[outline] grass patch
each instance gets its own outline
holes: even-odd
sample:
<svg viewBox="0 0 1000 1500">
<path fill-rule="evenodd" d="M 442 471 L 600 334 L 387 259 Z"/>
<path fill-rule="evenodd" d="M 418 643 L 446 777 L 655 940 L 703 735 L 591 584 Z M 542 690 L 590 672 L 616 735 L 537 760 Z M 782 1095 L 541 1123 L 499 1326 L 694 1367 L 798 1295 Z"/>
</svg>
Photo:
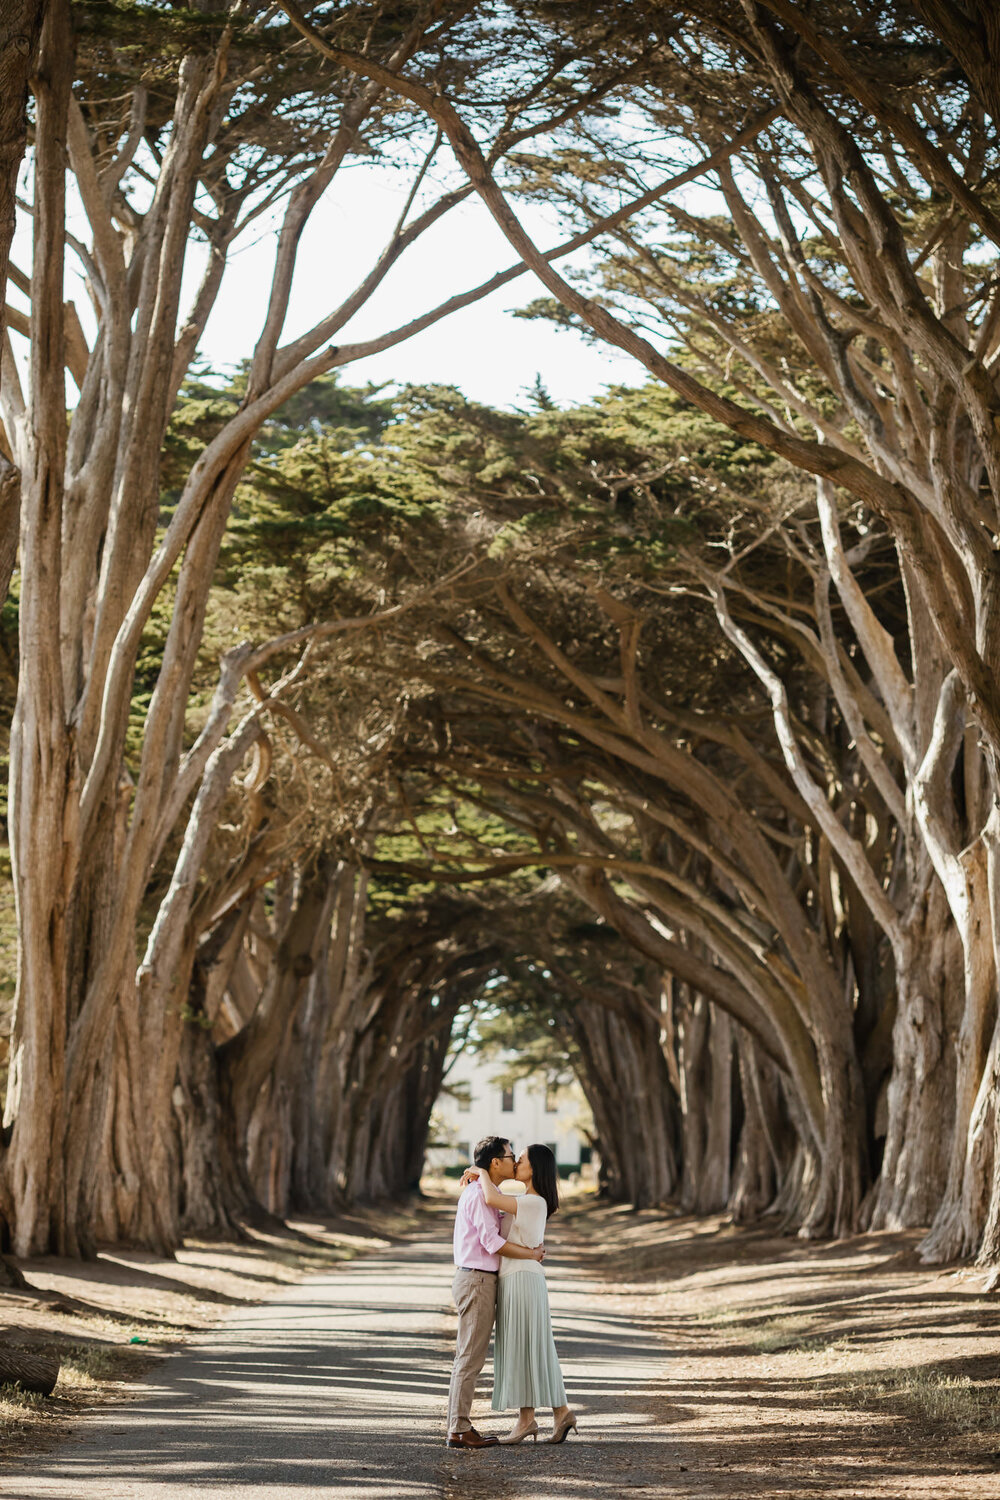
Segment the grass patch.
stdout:
<svg viewBox="0 0 1000 1500">
<path fill-rule="evenodd" d="M 804 1350 L 808 1352 L 829 1346 L 837 1336 L 823 1337 L 815 1320 L 811 1315 L 768 1314 L 748 1315 L 739 1307 L 725 1306 L 696 1314 L 692 1321 L 706 1327 L 735 1330 L 742 1342 L 757 1352 L 768 1353 L 789 1350 Z"/>
<path fill-rule="evenodd" d="M 702 1326 L 724 1330 L 731 1328 L 741 1344 L 759 1353 L 775 1353 L 788 1352 L 803 1353 L 842 1352 L 849 1347 L 848 1336 L 843 1332 L 824 1332 L 813 1316 L 808 1314 L 760 1314 L 749 1317 L 741 1308 L 726 1306 L 696 1314 L 691 1321 Z"/>
<path fill-rule="evenodd" d="M 1000 1431 L 1000 1402 L 996 1385 L 982 1386 L 965 1376 L 949 1375 L 932 1367 L 894 1369 L 852 1379 L 845 1393 L 849 1404 L 870 1409 L 885 1408 L 897 1411 L 955 1433 Z"/>
<path fill-rule="evenodd" d="M 760 1352 L 782 1352 L 811 1353 L 846 1352 L 850 1347 L 849 1335 L 842 1332 L 824 1332 L 810 1316 L 771 1317 L 747 1329 L 747 1343 Z"/>
<path fill-rule="evenodd" d="M 24 1391 L 17 1385 L 6 1384 L 0 1387 L 0 1429 L 6 1416 L 9 1421 L 13 1415 L 44 1408 L 45 1398 L 38 1393 Z"/>
<path fill-rule="evenodd" d="M 728 1305 L 695 1314 L 692 1322 L 707 1327 L 732 1330 L 739 1342 L 759 1353 L 796 1353 L 838 1355 L 842 1374 L 813 1377 L 814 1388 L 851 1407 L 907 1417 L 954 1435 L 1000 1431 L 1000 1382 L 979 1383 L 967 1376 L 950 1374 L 933 1366 L 898 1366 L 871 1372 L 847 1372 L 842 1367 L 856 1350 L 845 1331 L 824 1333 L 819 1322 L 811 1314 L 748 1316 L 738 1307 Z"/>
<path fill-rule="evenodd" d="M 75 1343 L 58 1348 L 61 1365 L 57 1391 L 66 1386 L 84 1387 L 91 1389 L 136 1375 L 148 1359 L 148 1355 L 136 1348 L 104 1343 Z"/>
<path fill-rule="evenodd" d="M 49 1418 L 49 1407 L 45 1398 L 36 1393 L 24 1392 L 17 1386 L 5 1385 L 0 1388 L 0 1449 L 8 1449 L 32 1429 L 44 1423 Z"/>
<path fill-rule="evenodd" d="M 690 1320 L 696 1324 L 711 1327 L 729 1327 L 746 1322 L 746 1315 L 741 1309 L 731 1306 L 722 1307 L 698 1312 Z"/>
<path fill-rule="evenodd" d="M 59 1431 L 64 1423 L 92 1406 L 95 1400 L 119 1400 L 121 1383 L 139 1376 L 150 1363 L 150 1353 L 143 1349 L 100 1341 L 70 1342 L 55 1340 L 29 1346 L 36 1351 L 43 1349 L 58 1356 L 61 1368 L 55 1390 L 49 1398 L 11 1384 L 0 1387 L 0 1452 L 8 1453 L 36 1445 L 40 1436 Z"/>
<path fill-rule="evenodd" d="M 744 1330 L 747 1343 L 758 1352 L 765 1353 L 804 1349 L 810 1346 L 819 1346 L 824 1341 L 815 1339 L 817 1331 L 815 1322 L 807 1316 L 779 1316 L 749 1323 Z"/>
</svg>

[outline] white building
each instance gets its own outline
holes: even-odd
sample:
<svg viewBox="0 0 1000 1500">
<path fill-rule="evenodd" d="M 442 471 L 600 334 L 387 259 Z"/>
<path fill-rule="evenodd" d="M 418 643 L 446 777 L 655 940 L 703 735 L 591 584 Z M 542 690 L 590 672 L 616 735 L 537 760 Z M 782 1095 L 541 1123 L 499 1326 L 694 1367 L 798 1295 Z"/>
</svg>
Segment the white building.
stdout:
<svg viewBox="0 0 1000 1500">
<path fill-rule="evenodd" d="M 552 1149 L 561 1168 L 572 1170 L 589 1160 L 590 1154 L 582 1129 L 589 1121 L 589 1111 L 577 1082 L 550 1087 L 540 1077 L 520 1081 L 505 1089 L 495 1080 L 516 1059 L 508 1054 L 487 1061 L 463 1052 L 449 1072 L 445 1091 L 438 1096 L 432 1118 L 431 1146 L 427 1154 L 428 1169 L 440 1171 L 469 1164 L 476 1141 L 493 1133 L 511 1139 L 516 1154 L 530 1144 L 542 1142 Z"/>
</svg>

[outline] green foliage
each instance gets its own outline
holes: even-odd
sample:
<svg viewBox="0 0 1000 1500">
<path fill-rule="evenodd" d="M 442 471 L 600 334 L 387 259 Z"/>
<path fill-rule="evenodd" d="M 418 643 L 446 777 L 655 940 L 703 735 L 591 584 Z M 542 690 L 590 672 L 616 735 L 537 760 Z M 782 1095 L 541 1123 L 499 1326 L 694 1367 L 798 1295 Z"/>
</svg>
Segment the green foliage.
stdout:
<svg viewBox="0 0 1000 1500">
<path fill-rule="evenodd" d="M 541 744 L 498 707 L 467 709 L 435 675 L 455 671 L 440 632 L 463 634 L 527 682 L 546 683 L 546 669 L 495 605 L 492 581 L 501 576 L 576 664 L 594 675 L 618 671 L 618 628 L 593 602 L 593 588 L 610 589 L 623 607 L 644 615 L 644 680 L 664 700 L 734 702 L 734 680 L 716 630 L 705 630 L 704 609 L 676 586 L 679 554 L 737 534 L 766 494 L 781 509 L 782 467 L 658 386 L 613 389 L 587 406 L 559 410 L 537 380 L 522 411 L 499 411 L 469 400 L 455 387 L 351 388 L 329 375 L 273 415 L 258 436 L 224 536 L 208 608 L 201 664 L 189 707 L 189 736 L 197 732 L 217 678 L 217 656 L 239 639 L 262 641 L 319 620 L 370 616 L 426 585 L 428 601 L 396 623 L 320 654 L 294 699 L 295 710 L 337 757 L 335 794 L 327 773 L 281 721 L 268 726 L 277 763 L 265 794 L 286 821 L 303 818 L 301 837 L 346 838 L 364 805 L 378 810 L 361 843 L 373 869 L 369 893 L 369 927 L 387 938 L 447 900 L 457 915 L 487 909 L 506 913 L 503 943 L 511 951 L 483 992 L 482 1045 L 492 1045 L 518 1017 L 518 1053 L 552 1075 L 571 1066 L 568 1026 L 552 1027 L 552 994 L 537 951 L 519 946 L 524 911 L 552 903 L 543 849 L 512 812 L 520 795 L 544 803 L 548 760 L 585 754 L 569 735 Z M 184 386 L 173 418 L 164 470 L 163 520 L 167 520 L 192 463 L 244 397 L 246 370 L 225 377 L 202 369 Z M 131 711 L 136 746 L 162 654 L 173 598 L 168 588 L 147 627 Z M 494 757 L 514 798 L 479 779 L 475 765 L 438 759 L 438 748 L 452 734 Z M 561 962 L 586 986 L 607 960 L 587 939 L 557 942 Z M 644 854 L 610 808 L 599 815 L 636 859 Z M 467 583 L 434 591 L 458 563 L 467 569 Z M 239 816 L 218 848 L 238 847 Z M 588 768 L 595 800 L 604 795 L 597 773 Z"/>
<path fill-rule="evenodd" d="M 377 598 L 393 591 L 397 580 L 421 568 L 420 556 L 440 548 L 440 507 L 418 477 L 394 460 L 385 437 L 394 415 L 392 404 L 373 387 L 356 390 L 339 386 L 331 376 L 304 390 L 272 418 L 259 435 L 250 466 L 238 491 L 222 551 L 213 602 L 214 629 L 264 638 L 337 613 L 367 613 Z"/>
<path fill-rule="evenodd" d="M 567 1033 L 559 1027 L 553 1012 L 551 980 L 544 970 L 537 970 L 537 988 L 520 976 L 498 975 L 478 1006 L 468 1045 L 471 1051 L 488 1059 L 512 1055 L 515 1060 L 495 1076 L 500 1087 L 507 1087 L 521 1079 L 540 1078 L 553 1085 L 565 1083 L 572 1075 L 576 1057 Z"/>
<path fill-rule="evenodd" d="M 222 45 L 226 54 L 227 112 L 219 122 L 205 177 L 217 190 L 243 192 L 273 187 L 273 173 L 320 159 L 338 122 L 344 100 L 354 92 L 354 78 L 332 69 L 299 35 L 283 13 L 263 4 L 184 7 L 161 0 L 71 0 L 77 47 L 77 94 L 98 143 L 111 156 L 120 130 L 121 103 L 137 85 L 147 90 L 145 139 L 152 149 L 161 149 L 175 108 L 182 59 L 214 60 Z M 340 41 L 350 49 L 393 46 L 412 17 L 403 14 L 407 7 L 360 3 L 340 6 Z M 427 133 L 424 118 L 394 97 L 372 112 L 352 149 L 355 155 L 379 156 L 390 141 L 397 156 L 405 157 L 407 137 Z M 139 158 L 125 181 L 134 186 L 144 169 Z"/>
</svg>

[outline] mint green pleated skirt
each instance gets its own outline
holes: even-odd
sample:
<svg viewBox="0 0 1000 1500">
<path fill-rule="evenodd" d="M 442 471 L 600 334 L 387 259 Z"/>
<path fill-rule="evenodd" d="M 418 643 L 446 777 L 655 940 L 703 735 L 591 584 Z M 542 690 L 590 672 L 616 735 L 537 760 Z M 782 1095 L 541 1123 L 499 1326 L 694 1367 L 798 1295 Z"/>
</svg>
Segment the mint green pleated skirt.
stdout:
<svg viewBox="0 0 1000 1500">
<path fill-rule="evenodd" d="M 519 1270 L 499 1277 L 495 1330 L 493 1411 L 524 1407 L 556 1407 L 566 1404 L 566 1394 L 553 1338 L 547 1287 L 544 1274 Z"/>
</svg>

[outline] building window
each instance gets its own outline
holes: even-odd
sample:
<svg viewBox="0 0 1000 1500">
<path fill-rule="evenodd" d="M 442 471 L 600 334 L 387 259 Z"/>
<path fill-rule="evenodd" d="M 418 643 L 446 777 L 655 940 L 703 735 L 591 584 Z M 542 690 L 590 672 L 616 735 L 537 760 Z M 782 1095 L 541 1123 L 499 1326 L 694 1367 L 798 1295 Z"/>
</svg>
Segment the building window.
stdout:
<svg viewBox="0 0 1000 1500">
<path fill-rule="evenodd" d="M 466 1160 L 471 1160 L 471 1143 L 467 1142 L 461 1142 L 457 1149 L 462 1158 Z"/>
<path fill-rule="evenodd" d="M 512 1112 L 514 1109 L 514 1088 L 511 1086 L 503 1089 L 501 1096 L 501 1112 Z"/>
<path fill-rule="evenodd" d="M 545 1110 L 549 1113 L 557 1112 L 558 1108 L 557 1095 L 557 1085 L 549 1081 L 546 1086 L 545 1093 Z"/>
<path fill-rule="evenodd" d="M 471 1094 L 466 1092 L 457 1095 L 458 1112 L 470 1112 L 472 1103 Z"/>
<path fill-rule="evenodd" d="M 557 1157 L 558 1147 L 555 1141 L 545 1143 L 556 1159 Z"/>
</svg>

